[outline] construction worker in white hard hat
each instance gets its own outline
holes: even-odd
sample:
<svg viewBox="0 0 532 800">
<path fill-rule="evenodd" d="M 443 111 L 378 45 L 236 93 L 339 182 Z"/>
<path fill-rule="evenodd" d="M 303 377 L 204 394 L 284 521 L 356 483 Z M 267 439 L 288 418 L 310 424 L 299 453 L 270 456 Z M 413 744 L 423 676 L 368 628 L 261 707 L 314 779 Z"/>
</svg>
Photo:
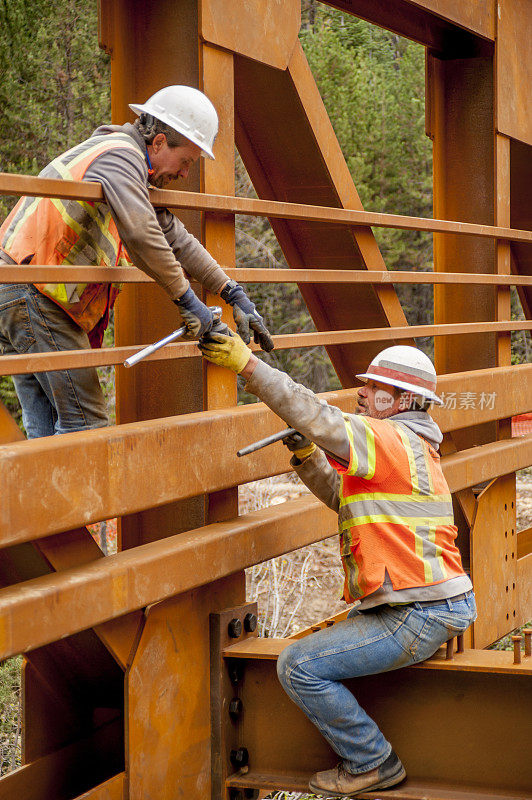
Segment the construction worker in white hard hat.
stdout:
<svg viewBox="0 0 532 800">
<path fill-rule="evenodd" d="M 427 411 L 431 403 L 441 403 L 436 393 L 436 372 L 430 359 L 417 348 L 406 346 L 386 347 L 358 377 L 366 383 L 357 392 L 357 413 L 345 413 L 255 357 L 239 337 L 214 333 L 199 344 L 205 357 L 244 376 L 246 391 L 256 395 L 298 432 L 285 442 L 293 454 L 291 464 L 301 479 L 320 500 L 339 514 L 340 552 L 345 574 L 344 599 L 354 606 L 345 620 L 295 641 L 283 651 L 278 661 L 278 677 L 289 696 L 319 729 L 341 759 L 336 768 L 313 774 L 309 786 L 313 793 L 330 797 L 349 797 L 395 785 L 403 780 L 407 771 L 383 733 L 343 683 L 346 679 L 393 670 L 428 659 L 444 642 L 465 631 L 477 616 L 471 581 L 463 569 L 456 539 L 451 498 L 437 451 L 443 435 Z"/>
<path fill-rule="evenodd" d="M 0 350 L 4 353 L 26 353 L 99 347 L 120 286 L 111 284 L 24 284 L 24 264 L 54 265 L 137 266 L 156 280 L 176 304 L 190 337 L 199 337 L 211 328 L 214 316 L 190 288 L 189 275 L 232 306 L 237 328 L 247 342 L 252 336 L 265 351 L 273 349 L 273 341 L 255 306 L 238 283 L 231 280 L 201 244 L 167 208 L 153 208 L 149 196 L 150 185 L 161 188 L 177 178 L 185 178 L 200 155 L 214 159 L 213 149 L 219 121 L 214 106 L 203 93 L 189 86 L 169 86 L 158 91 L 143 104 L 129 106 L 139 116 L 133 124 L 100 126 L 89 138 L 53 160 L 39 175 L 48 178 L 97 182 L 102 186 L 104 201 L 95 203 L 60 199 L 22 197 L 0 228 L 0 263 L 21 265 L 19 285 L 0 285 Z M 24 427 L 29 438 L 101 427 L 108 424 L 106 405 L 95 369 L 87 368 L 17 376 L 13 380 L 22 407 Z"/>
</svg>

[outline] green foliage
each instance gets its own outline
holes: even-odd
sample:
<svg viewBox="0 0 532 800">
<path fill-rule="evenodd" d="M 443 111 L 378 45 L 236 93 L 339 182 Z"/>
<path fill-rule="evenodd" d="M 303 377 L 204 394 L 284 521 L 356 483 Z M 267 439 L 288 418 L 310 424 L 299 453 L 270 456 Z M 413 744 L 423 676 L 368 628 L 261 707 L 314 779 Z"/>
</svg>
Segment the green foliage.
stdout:
<svg viewBox="0 0 532 800">
<path fill-rule="evenodd" d="M 110 95 L 109 58 L 99 49 L 97 37 L 97 0 L 4 0 L 0 5 L 0 98 L 0 171 L 35 175 L 54 157 L 88 136 L 99 125 L 110 120 Z M 0 377 L 0 398 L 21 425 L 20 408 L 11 379 Z M 0 220 L 6 216 L 18 198 L 0 197 Z"/>
<path fill-rule="evenodd" d="M 522 635 L 524 640 L 524 633 L 525 629 L 529 629 L 531 627 L 532 623 L 529 623 L 509 632 L 508 634 L 490 646 L 489 645 L 488 649 L 495 650 L 512 651 L 514 647 L 512 639 L 512 635 Z"/>
<path fill-rule="evenodd" d="M 17 171 L 34 172 L 43 167 L 57 154 L 89 135 L 96 126 L 110 118 L 109 59 L 97 46 L 97 1 L 92 0 L 5 0 L 0 6 L 0 23 L 3 35 L 0 39 L 0 100 L 3 112 L 0 122 L 1 155 L 3 164 Z"/>
<path fill-rule="evenodd" d="M 512 364 L 529 363 L 532 361 L 532 353 L 531 336 L 530 331 L 512 331 L 511 336 Z M 524 320 L 525 318 L 516 287 L 511 287 L 511 320 Z"/>
<path fill-rule="evenodd" d="M 22 657 L 18 656 L 0 664 L 0 776 L 5 774 L 20 766 L 21 756 L 21 724 L 20 691 Z"/>
<path fill-rule="evenodd" d="M 22 422 L 22 414 L 20 405 L 15 390 L 12 378 L 9 376 L 0 376 L 0 399 L 14 418 L 21 429 L 24 430 Z"/>
</svg>

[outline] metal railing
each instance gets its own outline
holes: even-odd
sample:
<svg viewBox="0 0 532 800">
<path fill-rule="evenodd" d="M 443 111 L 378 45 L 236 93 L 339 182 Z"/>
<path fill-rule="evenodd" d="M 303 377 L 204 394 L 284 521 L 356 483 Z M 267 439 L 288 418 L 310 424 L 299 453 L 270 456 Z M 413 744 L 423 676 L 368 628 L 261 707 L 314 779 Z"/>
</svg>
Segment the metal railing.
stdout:
<svg viewBox="0 0 532 800">
<path fill-rule="evenodd" d="M 333 223 L 345 226 L 372 226 L 431 232 L 481 236 L 507 241 L 532 242 L 532 232 L 492 226 L 349 210 L 327 207 L 167 190 L 153 190 L 149 195 L 154 206 L 236 214 L 244 214 L 286 219 Z M 374 270 L 280 269 L 243 269 L 225 268 L 228 276 L 245 283 L 352 284 L 356 283 L 376 285 L 407 284 L 513 286 L 532 286 L 532 276 L 485 274 L 412 272 Z M 447 336 L 532 330 L 532 321 L 494 321 L 359 329 L 274 336 L 276 350 L 407 339 L 414 337 Z M 141 345 L 85 351 L 0 356 L 0 374 L 25 374 L 71 368 L 119 365 L 147 343 Z M 25 265 L 21 266 L 0 266 L 0 283 L 36 282 L 104 282 L 149 283 L 153 280 L 137 268 Z M 34 196 L 45 196 L 94 201 L 104 200 L 100 184 L 76 182 L 0 173 L 0 194 L 28 193 Z M 183 342 L 168 347 L 150 356 L 147 361 L 181 358 L 200 357 L 195 344 Z"/>
<path fill-rule="evenodd" d="M 282 423 L 261 403 L 254 405 L 179 416 L 12 444 L 1 448 L 0 483 L 8 500 L 0 512 L 0 547 L 40 540 L 51 534 L 209 492 L 219 491 L 256 479 L 288 471 L 286 455 L 279 446 L 255 454 L 244 463 L 236 457 L 236 450 L 257 436 L 278 430 Z M 0 590 L 0 608 L 3 636 L 0 642 L 0 659 L 134 612 L 145 605 L 185 591 L 335 533 L 336 516 L 313 500 L 305 498 L 266 510 L 201 528 L 87 564 Z M 488 237 L 498 240 L 532 242 L 532 232 L 483 225 L 413 218 L 288 203 L 155 190 L 150 195 L 154 205 L 233 214 L 249 214 L 352 226 L 377 226 Z M 229 276 L 243 282 L 317 284 L 428 284 L 439 285 L 532 286 L 532 276 L 483 274 L 311 269 L 226 269 Z M 498 406 L 479 409 L 440 409 L 435 415 L 444 432 L 529 411 L 529 386 L 532 364 L 441 376 L 440 387 L 450 393 L 464 387 L 498 393 Z M 422 336 L 443 336 L 532 330 L 532 321 L 495 321 L 345 330 L 274 336 L 276 349 L 397 340 Z M 445 456 L 442 463 L 451 488 L 454 493 L 532 463 L 532 435 L 518 439 L 497 441 Z M 103 282 L 148 283 L 152 280 L 137 268 L 30 265 L 0 267 L 0 282 Z M 0 357 L 0 373 L 19 374 L 88 366 L 119 365 L 142 346 L 135 346 Z M 104 199 L 99 185 L 2 174 L 0 178 L 0 193 L 56 196 L 95 201 Z M 177 477 L 167 470 L 162 474 L 157 465 L 170 462 L 178 449 L 206 464 L 200 476 L 186 469 Z M 154 354 L 150 360 L 199 357 L 196 343 L 178 343 Z M 345 390 L 322 395 L 346 411 L 352 410 L 352 392 Z M 61 477 L 60 486 L 50 485 L 43 505 L 40 487 L 51 463 Z M 172 559 L 174 579 L 160 586 L 160 566 Z M 154 469 L 160 477 L 156 494 L 144 478 Z M 212 449 L 208 463 L 201 456 L 207 431 Z M 82 452 L 84 470 L 72 470 L 71 465 Z M 93 491 L 104 473 L 108 477 L 100 493 Z M 192 571 L 189 558 L 191 547 L 197 553 Z M 217 469 L 222 458 L 226 468 Z"/>
</svg>

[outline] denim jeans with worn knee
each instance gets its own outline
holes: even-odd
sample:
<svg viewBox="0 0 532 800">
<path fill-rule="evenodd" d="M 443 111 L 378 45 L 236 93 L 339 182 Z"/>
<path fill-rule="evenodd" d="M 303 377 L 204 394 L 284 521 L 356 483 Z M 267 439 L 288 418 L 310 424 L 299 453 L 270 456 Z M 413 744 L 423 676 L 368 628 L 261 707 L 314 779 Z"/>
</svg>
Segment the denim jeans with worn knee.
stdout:
<svg viewBox="0 0 532 800">
<path fill-rule="evenodd" d="M 390 754 L 392 748 L 376 724 L 361 707 L 353 695 L 341 682 L 346 679 L 394 670 L 422 661 L 433 655 L 440 646 L 454 636 L 464 632 L 477 616 L 473 591 L 458 601 L 446 600 L 425 606 L 420 603 L 398 606 L 383 605 L 365 612 L 351 611 L 346 620 L 296 641 L 282 652 L 278 662 L 278 674 L 282 685 L 291 698 L 318 728 L 337 754 L 342 758 L 346 769 L 353 774 L 362 773 L 380 766 Z"/>
<path fill-rule="evenodd" d="M 23 421 L 28 438 L 34 438 L 107 426 L 108 422 L 105 402 L 95 368 L 84 368 L 13 376 L 14 385 L 22 407 Z M 88 336 L 60 307 L 30 284 L 0 284 L 0 351 L 5 354 L 25 354 L 90 348 Z"/>
</svg>

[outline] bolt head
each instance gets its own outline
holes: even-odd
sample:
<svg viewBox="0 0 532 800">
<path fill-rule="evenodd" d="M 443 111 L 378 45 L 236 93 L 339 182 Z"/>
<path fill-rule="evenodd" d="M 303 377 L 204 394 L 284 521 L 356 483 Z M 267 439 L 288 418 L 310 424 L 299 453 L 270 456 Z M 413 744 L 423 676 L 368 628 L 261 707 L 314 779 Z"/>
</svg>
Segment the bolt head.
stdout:
<svg viewBox="0 0 532 800">
<path fill-rule="evenodd" d="M 242 633 L 242 624 L 241 620 L 237 618 L 232 618 L 228 625 L 228 633 L 231 638 L 239 638 Z"/>
<path fill-rule="evenodd" d="M 229 714 L 231 719 L 236 720 L 239 718 L 243 710 L 243 704 L 241 698 L 235 697 L 230 701 L 229 708 Z"/>
<path fill-rule="evenodd" d="M 235 750 L 231 750 L 230 755 L 230 759 L 231 763 L 235 769 L 240 769 L 248 765 L 249 759 L 249 754 L 247 748 L 242 747 Z"/>
<path fill-rule="evenodd" d="M 237 686 L 242 680 L 244 676 L 244 662 L 241 660 L 233 659 L 229 659 L 228 667 L 229 677 L 232 685 Z"/>
<path fill-rule="evenodd" d="M 257 625 L 257 618 L 255 614 L 251 613 L 247 613 L 244 618 L 244 628 L 246 632 L 255 632 Z"/>
</svg>

